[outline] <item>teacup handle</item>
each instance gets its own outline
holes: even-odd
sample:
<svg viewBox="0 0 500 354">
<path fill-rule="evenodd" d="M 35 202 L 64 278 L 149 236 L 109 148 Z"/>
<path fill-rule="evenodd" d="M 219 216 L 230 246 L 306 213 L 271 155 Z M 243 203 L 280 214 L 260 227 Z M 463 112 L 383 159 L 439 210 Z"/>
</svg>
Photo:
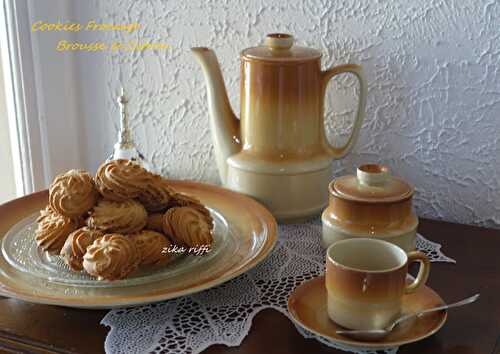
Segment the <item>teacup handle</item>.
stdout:
<svg viewBox="0 0 500 354">
<path fill-rule="evenodd" d="M 430 270 L 430 262 L 426 255 L 419 251 L 413 251 L 408 253 L 408 264 L 415 262 L 420 262 L 420 266 L 418 274 L 415 280 L 411 284 L 407 285 L 405 289 L 405 293 L 408 294 L 413 292 L 422 285 L 424 285 L 428 278 Z"/>
<path fill-rule="evenodd" d="M 355 75 L 359 81 L 359 85 L 360 89 L 359 94 L 359 102 L 357 111 L 352 130 L 348 140 L 345 145 L 338 147 L 332 146 L 328 141 L 325 134 L 324 123 L 323 126 L 323 131 L 325 146 L 329 154 L 335 159 L 339 159 L 346 155 L 351 149 L 358 137 L 365 113 L 367 90 L 367 86 L 362 67 L 356 64 L 345 64 L 334 67 L 322 72 L 322 93 L 324 97 L 330 79 L 339 74 L 344 73 L 351 73 Z"/>
</svg>

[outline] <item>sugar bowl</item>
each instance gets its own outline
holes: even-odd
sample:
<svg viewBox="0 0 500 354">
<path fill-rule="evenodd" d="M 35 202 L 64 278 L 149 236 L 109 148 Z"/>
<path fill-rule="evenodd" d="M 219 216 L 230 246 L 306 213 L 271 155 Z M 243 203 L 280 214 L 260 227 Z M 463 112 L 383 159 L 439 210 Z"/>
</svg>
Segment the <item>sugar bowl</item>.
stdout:
<svg viewBox="0 0 500 354">
<path fill-rule="evenodd" d="M 402 179 L 391 175 L 387 167 L 376 164 L 367 164 L 358 167 L 356 175 L 349 175 L 340 177 L 332 181 L 329 185 L 329 204 L 322 214 L 322 243 L 325 248 L 337 241 L 350 238 L 361 237 L 370 237 L 384 240 L 397 245 L 408 252 L 415 249 L 416 230 L 418 225 L 418 219 L 412 207 L 412 199 L 414 192 L 414 188 Z"/>
</svg>

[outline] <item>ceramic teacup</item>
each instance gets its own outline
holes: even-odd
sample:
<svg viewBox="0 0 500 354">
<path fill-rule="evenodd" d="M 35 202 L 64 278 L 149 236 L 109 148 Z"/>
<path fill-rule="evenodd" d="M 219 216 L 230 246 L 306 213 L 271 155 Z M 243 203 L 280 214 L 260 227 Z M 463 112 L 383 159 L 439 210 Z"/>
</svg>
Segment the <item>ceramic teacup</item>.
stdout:
<svg viewBox="0 0 500 354">
<path fill-rule="evenodd" d="M 327 307 L 329 318 L 341 326 L 351 329 L 380 329 L 385 327 L 400 314 L 403 296 L 412 292 L 425 283 L 429 275 L 430 265 L 428 258 L 422 252 L 416 251 L 407 253 L 399 247 L 391 243 L 377 239 L 363 238 L 356 238 L 336 242 L 327 249 L 326 262 L 326 277 L 325 277 L 328 301 Z M 410 284 L 406 283 L 409 263 L 417 261 L 421 263 L 417 278 Z"/>
</svg>

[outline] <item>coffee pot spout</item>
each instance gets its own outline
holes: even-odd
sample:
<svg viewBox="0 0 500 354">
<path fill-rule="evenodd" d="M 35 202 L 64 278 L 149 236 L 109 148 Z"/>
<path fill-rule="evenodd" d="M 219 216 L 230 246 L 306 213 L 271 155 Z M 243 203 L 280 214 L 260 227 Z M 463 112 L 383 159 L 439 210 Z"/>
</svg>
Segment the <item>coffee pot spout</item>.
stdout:
<svg viewBox="0 0 500 354">
<path fill-rule="evenodd" d="M 204 47 L 196 47 L 190 49 L 201 66 L 206 82 L 210 121 L 210 126 L 216 157 L 217 165 L 222 182 L 225 186 L 227 178 L 227 158 L 241 150 L 239 127 L 239 121 L 233 112 L 228 97 L 219 64 L 216 56 L 212 49 Z"/>
</svg>

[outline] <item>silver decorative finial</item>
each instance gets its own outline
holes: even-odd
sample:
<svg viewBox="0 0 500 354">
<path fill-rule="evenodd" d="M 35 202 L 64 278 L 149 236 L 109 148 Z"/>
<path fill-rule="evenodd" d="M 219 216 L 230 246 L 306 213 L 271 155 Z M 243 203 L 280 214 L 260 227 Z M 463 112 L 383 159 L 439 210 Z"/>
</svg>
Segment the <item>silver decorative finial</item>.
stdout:
<svg viewBox="0 0 500 354">
<path fill-rule="evenodd" d="M 128 116 L 126 108 L 128 101 L 125 95 L 124 89 L 122 86 L 121 91 L 121 95 L 116 99 L 120 107 L 120 129 L 118 139 L 122 149 L 128 149 L 134 147 L 134 143 L 133 143 L 128 125 Z"/>
<path fill-rule="evenodd" d="M 140 164 L 148 170 L 153 171 L 150 165 L 139 151 L 133 141 L 131 132 L 129 128 L 129 122 L 126 104 L 129 102 L 125 94 L 124 88 L 121 86 L 120 95 L 116 98 L 120 108 L 120 129 L 118 133 L 118 142 L 114 146 L 114 150 L 112 154 L 107 160 L 122 159 L 126 159 L 134 161 Z"/>
</svg>

